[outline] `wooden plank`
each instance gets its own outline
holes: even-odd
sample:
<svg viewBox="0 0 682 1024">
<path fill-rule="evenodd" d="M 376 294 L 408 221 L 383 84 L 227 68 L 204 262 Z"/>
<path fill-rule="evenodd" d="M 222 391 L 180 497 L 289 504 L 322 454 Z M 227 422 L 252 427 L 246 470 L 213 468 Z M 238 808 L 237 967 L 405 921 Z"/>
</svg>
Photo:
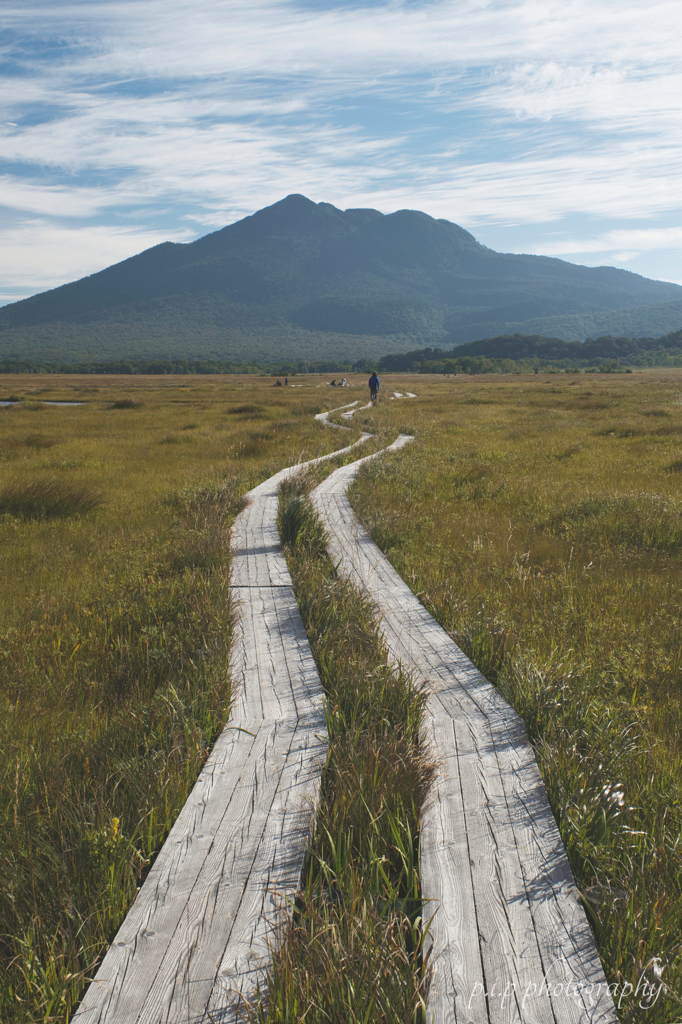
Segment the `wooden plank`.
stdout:
<svg viewBox="0 0 682 1024">
<path fill-rule="evenodd" d="M 393 657 L 429 688 L 430 696 L 425 730 L 442 765 L 431 803 L 424 816 L 422 839 L 422 883 L 424 896 L 438 906 L 431 930 L 435 971 L 429 1009 L 436 1024 L 453 1021 L 579 1024 L 616 1021 L 616 1015 L 594 944 L 538 770 L 520 718 L 432 618 L 374 544 L 353 513 L 345 493 L 359 466 L 355 463 L 334 472 L 312 495 L 330 537 L 329 550 L 340 570 L 368 593 L 380 612 L 382 634 Z"/>
<path fill-rule="evenodd" d="M 487 1020 L 485 976 L 479 943 L 470 939 L 478 931 L 468 835 L 464 826 L 463 799 L 453 720 L 447 716 L 434 713 L 435 704 L 431 701 L 425 717 L 425 739 L 440 755 L 440 775 L 422 819 L 421 838 L 421 869 L 422 891 L 428 902 L 426 909 L 427 919 L 435 914 L 431 929 L 434 977 L 429 1000 L 429 1020 L 444 1024 L 462 1020 L 477 1022 Z"/>
<path fill-rule="evenodd" d="M 240 616 L 231 654 L 231 676 L 240 683 L 230 717 L 155 863 L 73 1018 L 81 1024 L 126 1024 L 207 1020 L 212 1006 L 215 1020 L 233 1021 L 241 992 L 250 997 L 268 956 L 267 941 L 281 905 L 299 884 L 308 830 L 319 787 L 320 770 L 327 751 L 322 688 L 298 610 L 276 528 L 279 482 L 299 466 L 287 469 L 250 491 L 250 502 L 234 524 L 231 576 Z M 366 441 L 367 434 L 343 453 Z M 312 463 L 336 457 L 337 451 Z"/>
<path fill-rule="evenodd" d="M 340 411 L 344 409 L 348 409 L 359 404 L 358 399 L 352 403 L 315 415 L 314 419 L 319 422 L 335 429 L 348 430 L 352 429 L 342 425 L 329 422 L 329 417 L 332 413 Z"/>
<path fill-rule="evenodd" d="M 373 407 L 372 401 L 363 406 L 359 406 L 358 408 L 355 408 L 348 412 L 341 412 L 341 418 L 346 419 L 351 419 L 355 413 Z"/>
</svg>

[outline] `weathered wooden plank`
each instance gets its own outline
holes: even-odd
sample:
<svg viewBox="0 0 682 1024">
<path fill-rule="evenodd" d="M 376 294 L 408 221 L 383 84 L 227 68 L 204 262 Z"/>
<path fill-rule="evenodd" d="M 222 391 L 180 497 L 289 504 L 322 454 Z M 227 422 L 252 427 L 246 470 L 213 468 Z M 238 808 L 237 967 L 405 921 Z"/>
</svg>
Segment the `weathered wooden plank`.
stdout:
<svg viewBox="0 0 682 1024">
<path fill-rule="evenodd" d="M 173 937 L 182 925 L 183 914 L 209 854 L 219 860 L 226 855 L 228 834 L 221 828 L 226 818 L 235 822 L 250 820 L 248 809 L 251 803 L 257 775 L 265 769 L 266 731 L 254 737 L 235 731 L 221 737 L 230 752 L 226 758 L 217 758 L 214 747 L 212 768 L 203 772 L 105 958 L 76 1015 L 78 1020 L 137 1020 L 154 977 L 158 971 Z M 241 775 L 234 779 L 234 765 L 239 765 Z M 216 837 L 224 838 L 221 849 L 216 844 Z"/>
<path fill-rule="evenodd" d="M 510 1024 L 518 1019 L 534 1024 L 553 1019 L 549 997 L 539 983 L 544 973 L 531 913 L 526 897 L 516 844 L 507 809 L 502 781 L 489 730 L 481 727 L 481 722 L 458 717 L 454 721 L 466 829 L 468 838 L 479 939 L 485 975 L 489 1017 L 494 1024 Z M 532 993 L 533 981 L 537 986 L 535 997 L 523 1001 L 525 992 Z"/>
<path fill-rule="evenodd" d="M 239 992 L 251 995 L 267 954 L 267 942 L 279 906 L 298 886 L 310 817 L 316 800 L 326 741 L 322 688 L 293 593 L 276 526 L 279 481 L 302 467 L 291 467 L 255 488 L 233 531 L 232 583 L 240 615 L 231 657 L 231 675 L 239 685 L 230 717 L 153 867 L 74 1017 L 81 1024 L 155 1024 L 206 1019 L 212 1006 L 214 1020 L 233 1021 Z"/>
<path fill-rule="evenodd" d="M 373 407 L 373 403 L 371 401 L 365 405 L 355 408 L 350 411 L 341 413 L 341 418 L 346 419 L 351 419 L 355 413 Z"/>
<path fill-rule="evenodd" d="M 332 413 L 340 411 L 344 409 L 348 409 L 359 404 L 358 399 L 352 403 L 315 415 L 315 420 L 325 425 L 335 429 L 350 430 L 351 428 L 342 425 L 329 422 L 329 417 Z"/>
<path fill-rule="evenodd" d="M 523 724 L 518 716 L 433 619 L 367 535 L 354 514 L 344 492 L 357 471 L 358 462 L 334 472 L 312 495 L 330 536 L 330 553 L 342 571 L 369 594 L 381 614 L 381 629 L 392 656 L 427 686 L 431 693 L 425 729 L 442 764 L 432 802 L 424 816 L 422 840 L 422 881 L 424 895 L 437 906 L 431 932 L 436 967 L 429 1008 L 436 1024 L 453 1021 L 582 1024 L 617 1020 L 596 950 Z"/>
<path fill-rule="evenodd" d="M 440 757 L 440 779 L 423 814 L 421 834 L 421 866 L 422 890 L 429 902 L 426 908 L 427 918 L 436 915 L 432 925 L 434 976 L 429 1002 L 429 1019 L 441 1024 L 451 1024 L 462 1020 L 478 1022 L 487 1020 L 485 976 L 479 943 L 470 938 L 478 933 L 468 837 L 464 823 L 463 800 L 453 718 L 435 713 L 432 701 L 427 710 L 424 736 Z M 450 997 L 449 993 L 457 993 L 456 1000 Z"/>
</svg>

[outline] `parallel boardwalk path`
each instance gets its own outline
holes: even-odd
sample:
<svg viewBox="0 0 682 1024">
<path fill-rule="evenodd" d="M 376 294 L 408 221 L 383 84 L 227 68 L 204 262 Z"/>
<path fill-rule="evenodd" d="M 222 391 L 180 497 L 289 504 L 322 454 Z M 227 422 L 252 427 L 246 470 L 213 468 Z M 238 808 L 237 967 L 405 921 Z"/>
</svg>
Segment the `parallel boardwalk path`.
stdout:
<svg viewBox="0 0 682 1024">
<path fill-rule="evenodd" d="M 335 471 L 312 494 L 330 537 L 329 551 L 341 572 L 370 596 L 380 612 L 382 632 L 391 655 L 429 690 L 426 735 L 442 765 L 422 827 L 422 890 L 434 916 L 430 932 L 435 970 L 428 1008 L 429 1022 L 485 1024 L 614 1024 L 617 1019 L 596 949 L 522 721 L 429 614 L 360 525 L 345 494 L 362 460 Z M 396 448 L 411 438 L 399 438 Z"/>
<path fill-rule="evenodd" d="M 232 675 L 239 687 L 230 718 L 144 884 L 73 1019 L 80 1024 L 225 1024 L 235 1019 L 241 993 L 251 997 L 269 957 L 267 941 L 280 905 L 299 885 L 311 815 L 316 803 L 327 741 L 322 688 L 299 613 L 276 527 L 279 482 L 301 467 L 291 467 L 250 491 L 250 502 L 234 524 L 231 584 L 239 604 L 240 626 L 233 647 Z"/>
<path fill-rule="evenodd" d="M 240 684 L 229 721 L 74 1018 L 81 1024 L 227 1024 L 235 1020 L 241 997 L 251 997 L 269 959 L 268 937 L 284 901 L 297 889 L 326 746 L 322 689 L 293 593 L 276 526 L 279 482 L 301 467 L 291 467 L 255 488 L 233 531 L 232 587 L 240 612 L 239 633 L 233 646 L 232 673 Z M 345 495 L 360 462 L 334 472 L 312 495 L 331 535 L 330 552 L 342 572 L 367 592 L 381 611 L 383 636 L 393 657 L 429 688 L 426 734 L 442 765 L 422 830 L 422 888 L 435 916 L 430 931 L 435 970 L 429 1005 L 429 1024 L 616 1024 L 615 1011 L 522 721 L 425 610 L 361 527 Z M 344 429 L 321 414 L 316 418 L 330 427 Z M 358 401 L 341 414 L 350 420 Z M 412 439 L 401 435 L 392 450 Z"/>
</svg>

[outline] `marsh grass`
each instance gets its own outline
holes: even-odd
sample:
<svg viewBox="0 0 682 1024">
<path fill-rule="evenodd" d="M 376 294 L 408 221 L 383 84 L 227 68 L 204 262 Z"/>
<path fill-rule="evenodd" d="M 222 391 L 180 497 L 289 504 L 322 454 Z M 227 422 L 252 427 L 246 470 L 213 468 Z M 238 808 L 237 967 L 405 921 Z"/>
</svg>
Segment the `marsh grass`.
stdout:
<svg viewBox="0 0 682 1024">
<path fill-rule="evenodd" d="M 3 837 L 2 932 L 0 947 L 6 970 L 0 992 L 3 1020 L 68 1019 L 87 979 L 127 909 L 186 796 L 228 711 L 230 696 L 226 657 L 233 620 L 222 556 L 200 570 L 172 567 L 156 553 L 92 588 L 87 604 L 59 602 L 46 596 L 25 617 L 4 632 L 0 659 L 4 685 L 2 800 L 0 811 Z M 194 542 L 189 516 L 167 526 L 163 540 L 178 555 Z M 221 529 L 219 521 L 203 522 L 204 533 Z"/>
<path fill-rule="evenodd" d="M 28 448 L 38 450 L 51 448 L 59 444 L 59 439 L 38 433 L 32 433 L 21 439 L 18 444 Z"/>
<path fill-rule="evenodd" d="M 202 380 L 200 389 L 187 379 L 99 379 L 88 406 L 52 407 L 31 402 L 32 395 L 67 400 L 94 379 L 29 378 L 20 404 L 0 410 L 0 455 L 5 493 L 24 496 L 32 515 L 24 517 L 17 502 L 0 517 L 0 795 L 0 1020 L 13 1024 L 68 1021 L 188 795 L 229 712 L 231 693 L 228 664 L 233 618 L 228 583 L 230 525 L 248 489 L 287 465 L 328 452 L 347 442 L 311 421 L 318 404 L 314 390 L 297 389 L 275 408 L 269 405 L 271 390 L 261 380 Z M 290 426 L 270 431 L 253 459 L 242 452 L 250 426 L 225 415 L 226 403 L 238 403 L 256 390 L 273 419 L 286 419 Z M 103 493 L 107 503 L 58 518 L 35 511 L 42 497 Z M 180 429 L 192 415 L 207 429 L 192 432 L 192 444 L 165 447 L 157 442 Z M 34 434 L 59 440 L 59 488 L 44 446 L 23 442 Z M 107 412 L 133 391 L 137 407 L 132 414 Z"/>
<path fill-rule="evenodd" d="M 136 409 L 141 407 L 142 403 L 131 398 L 122 398 L 115 401 L 109 405 L 109 409 Z"/>
<path fill-rule="evenodd" d="M 322 780 L 321 796 L 302 889 L 293 914 L 284 921 L 274 943 L 272 966 L 267 977 L 267 996 L 246 1011 L 250 1019 L 272 1023 L 341 1021 L 388 1024 L 425 1024 L 430 969 L 424 954 L 425 922 L 419 884 L 419 817 L 436 767 L 418 739 L 426 695 L 399 671 L 389 668 L 372 607 L 347 583 L 338 579 L 327 556 L 325 534 L 305 494 L 310 480 L 293 477 L 282 486 L 279 523 L 301 611 L 326 692 L 329 753 Z"/>
<path fill-rule="evenodd" d="M 101 492 L 81 484 L 72 484 L 59 480 L 34 479 L 36 480 L 15 482 L 0 490 L 0 515 L 14 516 L 23 519 L 63 518 L 85 514 L 104 504 L 105 498 Z"/>
<path fill-rule="evenodd" d="M 653 493 L 632 494 L 603 494 L 581 498 L 569 503 L 549 516 L 544 523 L 540 518 L 536 525 L 582 546 L 597 546 L 602 550 L 621 548 L 626 551 L 676 552 L 682 545 L 682 503 L 672 496 Z"/>
<path fill-rule="evenodd" d="M 674 371 L 589 382 L 589 395 L 581 379 L 564 389 L 526 378 L 420 380 L 412 385 L 420 400 L 411 406 L 417 437 L 414 445 L 363 469 L 351 492 L 353 504 L 379 545 L 435 617 L 524 717 L 568 855 L 581 890 L 608 981 L 617 987 L 621 1019 L 665 1024 L 680 1019 L 682 992 L 682 569 L 680 477 L 671 468 L 679 449 L 682 410 L 677 402 L 679 377 Z M 387 425 L 406 415 L 386 405 L 373 413 Z M 652 983 L 655 999 L 643 996 L 643 984 Z M 655 424 L 665 417 L 665 435 Z"/>
</svg>

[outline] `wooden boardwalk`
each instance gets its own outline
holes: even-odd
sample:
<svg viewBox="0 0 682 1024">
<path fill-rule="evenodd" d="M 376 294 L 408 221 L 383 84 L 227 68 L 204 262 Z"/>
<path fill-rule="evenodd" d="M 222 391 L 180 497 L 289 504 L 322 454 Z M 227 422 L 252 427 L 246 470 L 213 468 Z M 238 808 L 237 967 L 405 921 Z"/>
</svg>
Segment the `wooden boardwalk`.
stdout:
<svg viewBox="0 0 682 1024">
<path fill-rule="evenodd" d="M 327 742 L 322 689 L 293 593 L 275 522 L 280 482 L 301 467 L 291 467 L 255 488 L 233 529 L 232 589 L 239 606 L 239 629 L 233 646 L 232 675 L 239 684 L 229 721 L 74 1018 L 81 1024 L 225 1024 L 235 1021 L 239 1001 L 252 996 L 269 960 L 268 938 L 282 908 L 298 885 Z M 426 733 L 442 765 L 422 830 L 422 893 L 431 901 L 434 977 L 429 1006 L 429 1024 L 615 1024 L 616 1015 L 537 767 L 521 721 L 424 609 L 358 523 L 344 493 L 360 462 L 335 471 L 312 495 L 331 535 L 330 552 L 342 571 L 369 594 L 382 614 L 382 630 L 391 654 L 430 689 Z M 342 416 L 349 420 L 359 403 L 354 402 Z M 315 418 L 336 429 L 326 413 Z M 391 450 L 412 439 L 401 435 Z"/>
<path fill-rule="evenodd" d="M 382 633 L 392 656 L 429 689 L 425 734 L 442 766 L 421 828 L 422 894 L 430 901 L 432 957 L 435 969 L 428 1010 L 429 1022 L 436 1024 L 615 1024 L 617 1018 L 596 949 L 522 721 L 429 614 L 360 525 L 346 496 L 346 491 L 364 459 L 336 471 L 312 493 L 330 538 L 330 554 L 342 573 L 368 594 L 380 612 Z"/>
<path fill-rule="evenodd" d="M 308 832 L 319 789 L 320 768 L 326 756 L 327 740 L 322 687 L 299 613 L 276 527 L 279 482 L 301 467 L 293 467 L 274 476 L 248 493 L 250 502 L 234 524 L 231 582 L 239 607 L 240 626 L 233 645 L 232 674 L 237 688 L 231 716 L 74 1018 L 79 1024 L 221 1024 L 234 1021 L 241 994 L 251 997 L 269 959 L 268 938 L 282 905 L 299 885 Z"/>
</svg>

